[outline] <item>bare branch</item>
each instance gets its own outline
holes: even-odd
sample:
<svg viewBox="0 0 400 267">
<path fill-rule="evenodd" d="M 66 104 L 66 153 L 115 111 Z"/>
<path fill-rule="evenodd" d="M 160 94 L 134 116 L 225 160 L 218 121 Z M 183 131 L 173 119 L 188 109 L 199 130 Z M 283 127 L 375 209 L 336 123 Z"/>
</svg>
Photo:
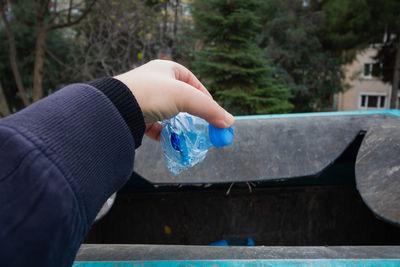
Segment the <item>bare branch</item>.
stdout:
<svg viewBox="0 0 400 267">
<path fill-rule="evenodd" d="M 0 83 L 0 116 L 4 117 L 10 114 L 11 114 L 9 107 L 7 103 L 7 102 L 3 89 L 1 82 Z"/>
<path fill-rule="evenodd" d="M 39 9 L 39 5 L 38 0 L 35 0 L 34 3 L 34 8 L 36 15 L 37 16 L 38 16 L 40 12 Z"/>
<path fill-rule="evenodd" d="M 66 64 L 61 60 L 53 53 L 46 47 L 45 48 L 45 52 L 60 65 L 64 67 L 66 69 L 70 68 L 72 67 Z"/>
<path fill-rule="evenodd" d="M 11 30 L 11 28 L 6 17 L 5 10 L 4 11 L 5 6 L 3 1 L 0 1 L 0 9 L 2 19 L 4 23 L 7 35 L 9 46 L 9 58 L 14 77 L 17 87 L 19 93 L 24 105 L 27 106 L 31 103 L 28 99 L 22 80 L 17 63 L 17 54 L 15 40 Z"/>
<path fill-rule="evenodd" d="M 38 23 L 37 30 L 35 50 L 35 57 L 33 75 L 33 100 L 34 102 L 42 98 L 43 94 L 42 82 L 43 80 L 43 71 L 44 59 L 46 43 L 46 31 L 44 26 L 40 23 Z"/>
<path fill-rule="evenodd" d="M 37 17 L 38 21 L 42 22 L 44 19 L 49 8 L 50 0 L 46 0 L 44 1 L 43 1 L 39 7 L 39 12 L 37 13 Z"/>
<path fill-rule="evenodd" d="M 62 15 L 64 14 L 62 13 L 67 13 L 68 16 L 68 11 L 71 10 L 71 14 L 72 14 L 72 10 L 77 9 L 78 9 L 83 6 L 84 6 L 84 3 L 77 3 L 79 4 L 74 4 L 70 5 L 66 8 L 60 9 L 59 10 L 55 9 L 54 10 L 51 14 L 49 21 L 49 25 L 53 24 L 54 21 Z"/>
<path fill-rule="evenodd" d="M 69 16 L 68 20 L 65 23 L 53 24 L 48 25 L 46 29 L 48 30 L 52 30 L 54 29 L 68 27 L 76 24 L 80 22 L 91 10 L 91 9 L 97 1 L 98 0 L 92 0 L 88 6 L 77 19 L 71 21 Z"/>
<path fill-rule="evenodd" d="M 67 18 L 67 21 L 71 21 L 71 16 L 72 4 L 73 0 L 70 0 L 69 2 L 69 6 Z"/>
<path fill-rule="evenodd" d="M 58 1 L 56 0 L 53 2 L 54 4 L 53 12 L 56 12 L 57 10 Z"/>
</svg>

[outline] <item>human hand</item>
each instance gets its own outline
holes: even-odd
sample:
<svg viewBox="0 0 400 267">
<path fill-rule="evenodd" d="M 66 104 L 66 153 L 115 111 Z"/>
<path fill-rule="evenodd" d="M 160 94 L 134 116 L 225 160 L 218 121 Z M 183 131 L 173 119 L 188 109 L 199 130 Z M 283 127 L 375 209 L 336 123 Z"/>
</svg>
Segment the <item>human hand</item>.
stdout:
<svg viewBox="0 0 400 267">
<path fill-rule="evenodd" d="M 153 60 L 137 68 L 114 77 L 124 83 L 132 92 L 142 110 L 146 124 L 146 129 L 145 134 L 151 138 L 159 141 L 162 127 L 157 121 L 161 121 L 172 117 L 176 115 L 180 112 L 186 112 L 204 119 L 214 126 L 221 128 L 227 128 L 232 126 L 234 122 L 233 116 L 226 111 L 213 100 L 211 95 L 201 83 L 188 69 L 181 65 L 172 61 L 162 60 Z"/>
</svg>

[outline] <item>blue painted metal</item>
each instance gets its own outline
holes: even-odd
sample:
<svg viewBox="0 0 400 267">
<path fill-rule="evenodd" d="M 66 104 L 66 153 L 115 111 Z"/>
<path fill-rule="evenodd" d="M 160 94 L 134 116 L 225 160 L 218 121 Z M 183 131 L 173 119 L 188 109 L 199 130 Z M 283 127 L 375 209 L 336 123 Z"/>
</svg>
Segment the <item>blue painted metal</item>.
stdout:
<svg viewBox="0 0 400 267">
<path fill-rule="evenodd" d="M 259 115 L 239 116 L 235 116 L 235 120 L 239 120 L 260 119 L 267 119 L 290 118 L 312 117 L 335 116 L 357 116 L 380 115 L 385 115 L 392 116 L 400 118 L 400 110 L 394 109 L 388 109 L 384 110 L 380 110 L 348 111 L 323 112 L 301 113 L 280 114 L 264 115 Z"/>
<path fill-rule="evenodd" d="M 258 267 L 260 266 L 265 267 L 287 267 L 291 266 L 300 267 L 372 267 L 400 267 L 400 259 L 368 259 L 364 260 L 334 259 L 321 259 L 295 260 L 289 259 L 291 260 L 216 260 L 182 261 L 123 261 L 103 262 L 75 262 L 72 267 L 153 267 L 157 266 L 166 267 L 177 267 L 175 266 L 184 267 L 206 267 L 210 266 L 217 267 L 233 267 L 237 266 Z"/>
</svg>

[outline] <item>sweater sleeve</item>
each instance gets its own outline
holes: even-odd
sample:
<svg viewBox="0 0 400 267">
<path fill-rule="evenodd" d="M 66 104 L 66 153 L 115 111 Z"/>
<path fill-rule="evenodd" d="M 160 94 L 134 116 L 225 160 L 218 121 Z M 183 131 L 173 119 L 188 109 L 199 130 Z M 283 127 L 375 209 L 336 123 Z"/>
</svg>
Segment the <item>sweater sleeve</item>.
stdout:
<svg viewBox="0 0 400 267">
<path fill-rule="evenodd" d="M 5 266 L 70 266 L 83 239 L 101 206 L 111 194 L 121 188 L 129 178 L 133 170 L 133 165 L 135 148 L 140 144 L 145 128 L 144 120 L 139 106 L 130 92 L 121 82 L 107 78 L 92 84 L 75 84 L 68 86 L 16 113 L 0 120 L 0 257 Z"/>
</svg>

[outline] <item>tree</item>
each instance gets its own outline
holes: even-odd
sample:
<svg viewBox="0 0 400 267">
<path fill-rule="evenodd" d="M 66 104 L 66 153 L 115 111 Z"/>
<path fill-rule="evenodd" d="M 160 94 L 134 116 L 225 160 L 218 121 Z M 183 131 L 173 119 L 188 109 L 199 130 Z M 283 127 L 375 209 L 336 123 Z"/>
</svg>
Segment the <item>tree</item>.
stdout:
<svg viewBox="0 0 400 267">
<path fill-rule="evenodd" d="M 81 23 L 73 28 L 76 34 L 73 39 L 77 45 L 73 54 L 74 62 L 71 67 L 71 71 L 75 73 L 75 76 L 82 80 L 90 80 L 100 76 L 113 76 L 143 63 L 147 60 L 155 57 L 156 53 L 154 50 L 156 42 L 157 34 L 158 20 L 154 19 L 155 13 L 141 1 L 113 1 L 99 0 L 92 13 L 87 16 Z M 97 15 L 102 12 L 101 16 Z"/>
<path fill-rule="evenodd" d="M 14 46 L 15 64 L 13 70 L 10 61 L 10 48 L 7 37 L 7 32 L 4 26 L 0 24 L 0 39 L 5 41 L 0 43 L 0 83 L 3 89 L 4 101 L 0 102 L 1 108 L 5 107 L 6 103 L 10 113 L 24 107 L 32 101 L 33 72 L 35 59 L 34 50 L 31 48 L 35 47 L 36 33 L 32 30 L 35 18 L 33 12 L 20 12 L 14 9 L 12 13 L 8 12 L 8 20 L 15 46 Z M 68 66 L 72 59 L 71 55 L 74 44 L 63 31 L 59 31 L 55 30 L 48 33 L 46 39 L 46 46 L 45 50 L 46 56 L 44 59 L 43 76 L 47 78 L 43 80 L 42 90 L 45 95 L 56 90 L 63 85 L 74 81 L 71 76 L 69 71 L 66 71 L 66 66 Z M 21 74 L 19 80 L 22 86 L 18 88 L 15 79 L 13 79 L 13 72 L 17 71 Z M 21 101 L 24 96 L 28 102 Z M 6 115 L 3 111 L 2 116 Z M 21 88 L 24 88 L 21 94 Z"/>
<path fill-rule="evenodd" d="M 391 108 L 395 108 L 397 99 L 397 94 L 399 85 L 400 71 L 400 2 L 396 0 L 374 1 L 376 0 L 356 0 L 352 1 L 342 0 L 329 0 L 319 1 L 315 0 L 313 7 L 323 11 L 326 15 L 326 27 L 320 32 L 324 47 L 345 56 L 344 60 L 348 61 L 352 60 L 357 52 L 364 49 L 371 44 L 377 44 L 378 54 L 376 58 L 383 66 L 383 80 L 392 84 L 391 103 Z"/>
<path fill-rule="evenodd" d="M 197 72 L 221 104 L 236 114 L 274 113 L 291 111 L 292 106 L 289 101 L 290 96 L 290 85 L 286 81 L 286 77 L 275 68 L 271 64 L 263 55 L 262 51 L 257 44 L 259 33 L 262 29 L 259 16 L 255 12 L 260 6 L 261 1 L 255 0 L 242 1 L 236 0 L 229 1 L 223 0 L 198 0 L 193 3 L 193 16 L 197 33 L 203 43 L 202 48 L 198 51 L 193 64 Z"/>
<path fill-rule="evenodd" d="M 43 95 L 43 69 L 45 61 L 47 38 L 48 34 L 54 30 L 69 27 L 78 23 L 89 13 L 96 0 L 84 1 L 76 1 L 77 3 L 70 1 L 66 4 L 62 2 L 46 0 L 38 0 L 32 1 L 20 0 L 12 1 L 10 5 L 7 0 L 0 0 L 0 10 L 1 16 L 7 36 L 9 48 L 9 59 L 15 81 L 19 94 L 25 106 L 29 105 L 33 101 L 39 100 Z M 19 19 L 35 30 L 35 43 L 33 52 L 34 56 L 32 94 L 26 90 L 18 64 L 17 46 L 14 35 L 13 28 L 10 24 L 16 22 L 16 19 Z"/>
<path fill-rule="evenodd" d="M 112 1 L 98 0 L 97 4 L 92 8 L 92 12 L 80 23 L 72 27 L 75 34 L 72 38 L 75 44 L 73 55 L 74 63 L 69 66 L 70 71 L 79 80 L 88 80 L 103 76 L 113 76 L 138 66 L 152 59 L 163 57 L 168 50 L 168 58 L 173 54 L 177 46 L 175 41 L 176 35 L 180 35 L 181 26 L 179 22 L 181 18 L 182 8 L 178 0 L 170 1 L 152 0 L 144 1 L 118 0 Z"/>
<path fill-rule="evenodd" d="M 262 17 L 263 30 L 261 47 L 263 47 L 267 57 L 271 58 L 274 65 L 278 67 L 282 72 L 287 74 L 289 81 L 293 84 L 292 89 L 293 98 L 290 100 L 294 105 L 294 112 L 307 112 L 320 110 L 330 105 L 332 95 L 343 90 L 343 74 L 341 70 L 341 59 L 328 50 L 324 49 L 318 36 L 320 30 L 324 20 L 321 12 L 315 12 L 309 7 L 304 5 L 304 2 L 300 0 L 295 1 L 291 0 L 270 0 L 265 2 L 259 12 Z"/>
<path fill-rule="evenodd" d="M 175 45 L 175 41 L 177 37 L 178 31 L 181 26 L 180 19 L 182 15 L 182 4 L 181 0 L 146 0 L 147 6 L 151 8 L 156 16 L 156 18 L 159 22 L 160 27 L 158 32 L 159 36 L 158 40 L 160 45 L 160 49 L 164 51 L 174 49 Z M 155 19 L 155 17 L 151 18 Z"/>
</svg>

